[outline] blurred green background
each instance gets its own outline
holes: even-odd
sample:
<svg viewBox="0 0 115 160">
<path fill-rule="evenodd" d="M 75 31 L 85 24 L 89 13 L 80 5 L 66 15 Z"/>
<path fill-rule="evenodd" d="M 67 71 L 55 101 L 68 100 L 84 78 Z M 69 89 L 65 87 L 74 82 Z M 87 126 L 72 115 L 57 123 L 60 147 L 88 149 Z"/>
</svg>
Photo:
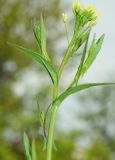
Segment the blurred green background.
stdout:
<svg viewBox="0 0 115 160">
<path fill-rule="evenodd" d="M 25 157 L 23 149 L 22 136 L 25 130 L 28 134 L 31 140 L 34 136 L 36 139 L 36 143 L 38 156 L 38 160 L 45 160 L 45 151 L 41 150 L 43 146 L 42 141 L 42 131 L 38 117 L 38 102 L 41 109 L 45 110 L 48 105 L 51 101 L 52 91 L 52 87 L 49 78 L 40 65 L 37 64 L 30 59 L 6 44 L 7 41 L 14 42 L 34 50 L 38 50 L 32 31 L 32 21 L 35 17 L 39 21 L 41 12 L 45 18 L 45 22 L 47 30 L 47 49 L 52 60 L 55 64 L 56 67 L 58 67 L 67 46 L 67 41 L 65 37 L 65 31 L 61 16 L 61 13 L 65 11 L 69 13 L 69 19 L 68 24 L 71 31 L 71 28 L 72 13 L 70 13 L 70 5 L 71 1 L 63 0 L 48 0 L 50 1 L 42 0 L 0 0 L 0 160 L 25 160 Z M 53 159 L 58 160 L 114 160 L 115 158 L 115 93 L 114 88 L 110 87 L 109 88 L 91 89 L 74 96 L 66 101 L 63 105 L 58 114 L 57 119 L 55 135 L 55 139 L 58 150 L 53 152 Z M 72 59 L 64 72 L 62 79 L 62 84 L 60 84 L 60 90 L 64 89 L 67 85 L 69 83 L 67 79 L 72 76 L 71 73 L 76 60 Z M 106 74 L 106 69 L 105 74 L 107 78 L 102 80 L 115 80 L 110 71 Z M 103 62 L 104 55 L 101 59 L 101 64 Z M 95 77 L 99 77 L 97 71 Z M 67 76 L 66 81 L 64 76 Z"/>
</svg>

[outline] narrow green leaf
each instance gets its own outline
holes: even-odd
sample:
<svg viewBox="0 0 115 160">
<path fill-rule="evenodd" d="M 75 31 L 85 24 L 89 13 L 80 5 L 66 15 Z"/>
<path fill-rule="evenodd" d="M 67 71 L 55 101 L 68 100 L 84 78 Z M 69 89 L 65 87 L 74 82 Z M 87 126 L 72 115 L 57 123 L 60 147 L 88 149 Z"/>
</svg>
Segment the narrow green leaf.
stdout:
<svg viewBox="0 0 115 160">
<path fill-rule="evenodd" d="M 39 116 L 41 125 L 42 127 L 44 125 L 45 117 L 45 113 L 42 111 L 41 111 Z"/>
<path fill-rule="evenodd" d="M 47 140 L 44 136 L 43 147 L 43 151 L 45 151 L 47 147 Z"/>
<path fill-rule="evenodd" d="M 86 55 L 87 51 L 88 43 L 90 32 L 89 32 L 86 42 L 83 52 L 80 64 L 78 68 L 78 70 L 76 74 L 76 77 L 75 77 L 78 82 L 78 80 L 81 74 L 81 72 L 83 65 Z"/>
<path fill-rule="evenodd" d="M 94 34 L 93 39 L 91 45 L 89 49 L 88 57 L 92 54 L 95 49 L 96 46 L 95 41 L 96 34 Z"/>
<path fill-rule="evenodd" d="M 33 139 L 32 142 L 32 160 L 37 160 L 37 156 L 35 144 L 35 139 Z"/>
<path fill-rule="evenodd" d="M 41 27 L 40 25 L 41 31 L 41 40 L 42 52 L 45 52 L 46 50 L 46 35 L 44 23 L 43 16 L 41 14 Z"/>
<path fill-rule="evenodd" d="M 50 61 L 49 55 L 47 54 L 46 47 L 46 34 L 44 22 L 42 15 L 41 16 L 41 24 L 39 25 L 37 25 L 34 19 L 32 26 L 34 35 L 37 41 L 37 43 L 39 47 L 44 58 L 48 61 Z"/>
<path fill-rule="evenodd" d="M 58 150 L 56 145 L 54 141 L 53 143 L 53 147 L 54 151 L 57 151 Z"/>
<path fill-rule="evenodd" d="M 87 51 L 88 43 L 90 32 L 89 32 L 86 42 L 85 46 L 84 47 L 84 48 L 81 59 L 79 66 L 74 79 L 72 83 L 71 82 L 70 87 L 72 87 L 77 84 L 78 81 L 81 75 L 81 73 L 83 65 L 86 55 Z"/>
<path fill-rule="evenodd" d="M 82 70 L 81 74 L 82 72 L 82 76 L 86 73 L 84 72 L 88 72 L 87 71 L 95 59 L 99 52 L 102 46 L 104 40 L 104 36 L 103 34 L 95 44 L 94 45 L 94 41 L 92 42 L 93 46 L 94 47 L 90 48 L 90 51 L 88 56 L 83 66 Z"/>
<path fill-rule="evenodd" d="M 108 86 L 115 85 L 115 83 L 95 83 L 89 84 L 91 83 L 87 84 L 82 84 L 68 89 L 64 92 L 56 99 L 55 103 L 59 104 L 57 105 L 61 104 L 64 99 L 70 95 L 78 92 L 82 90 L 84 90 L 92 87 L 99 86 Z"/>
<path fill-rule="evenodd" d="M 24 131 L 23 140 L 25 151 L 26 157 L 27 155 L 28 160 L 31 160 L 30 149 L 29 143 L 29 139 L 26 133 Z"/>
<path fill-rule="evenodd" d="M 41 48 L 43 56 L 46 60 L 50 61 L 50 59 L 47 53 L 46 48 L 46 34 L 44 22 L 42 14 L 41 16 L 41 23 L 40 30 L 41 38 L 40 36 L 41 40 Z"/>
<path fill-rule="evenodd" d="M 86 32 L 81 36 L 77 38 L 79 39 L 77 39 L 73 49 L 72 52 L 72 56 L 78 55 L 77 54 L 77 52 L 80 47 L 84 44 L 87 39 L 89 35 L 89 30 Z"/>
<path fill-rule="evenodd" d="M 41 64 L 42 64 L 42 65 L 48 72 L 51 78 L 53 83 L 57 82 L 58 80 L 58 76 L 56 71 L 54 67 L 46 60 L 39 54 L 30 50 L 16 44 L 15 44 L 8 42 L 8 44 L 14 47 L 20 51 L 21 51 L 25 54 L 32 58 L 34 60 L 35 60 Z"/>
<path fill-rule="evenodd" d="M 38 46 L 38 48 L 39 46 L 41 50 L 41 46 L 40 33 L 40 27 L 37 25 L 36 24 L 34 19 L 32 26 L 33 32 L 37 42 Z"/>
</svg>

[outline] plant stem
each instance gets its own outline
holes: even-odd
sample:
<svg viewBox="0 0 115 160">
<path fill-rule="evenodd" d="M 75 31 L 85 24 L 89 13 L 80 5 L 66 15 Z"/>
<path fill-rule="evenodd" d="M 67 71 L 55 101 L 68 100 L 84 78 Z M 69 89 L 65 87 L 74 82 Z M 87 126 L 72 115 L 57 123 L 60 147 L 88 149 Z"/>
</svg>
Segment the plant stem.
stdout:
<svg viewBox="0 0 115 160">
<path fill-rule="evenodd" d="M 54 103 L 53 102 L 52 106 L 50 118 L 49 128 L 48 133 L 48 138 L 47 147 L 46 160 L 51 160 L 52 156 L 52 152 L 53 140 L 54 131 L 55 123 L 56 116 L 58 105 Z M 57 98 L 58 94 L 58 82 L 56 82 L 54 83 L 53 94 L 53 101 Z"/>
<path fill-rule="evenodd" d="M 68 47 L 68 48 L 64 57 L 60 66 L 58 73 L 58 77 L 60 78 L 62 72 L 64 67 L 67 62 L 69 58 L 69 54 L 71 49 L 72 44 L 71 46 L 72 42 L 71 44 L 72 41 L 71 41 L 69 46 Z"/>
<path fill-rule="evenodd" d="M 60 78 L 60 77 L 65 65 L 66 65 L 69 59 L 70 55 L 71 49 L 74 43 L 78 33 L 78 30 L 76 30 L 69 44 L 64 57 L 61 63 L 60 67 L 58 71 L 58 78 Z"/>
<path fill-rule="evenodd" d="M 57 81 L 55 82 L 54 82 L 53 95 L 53 101 L 57 98 L 58 94 L 58 81 Z"/>
<path fill-rule="evenodd" d="M 66 22 L 63 24 L 65 25 L 66 35 L 68 43 L 69 46 L 69 36 L 67 26 Z"/>
<path fill-rule="evenodd" d="M 49 128 L 48 138 L 47 149 L 46 160 L 51 160 L 52 156 L 52 152 L 53 138 L 55 123 L 56 114 L 57 110 L 57 106 L 55 105 L 52 106 L 50 121 Z"/>
</svg>

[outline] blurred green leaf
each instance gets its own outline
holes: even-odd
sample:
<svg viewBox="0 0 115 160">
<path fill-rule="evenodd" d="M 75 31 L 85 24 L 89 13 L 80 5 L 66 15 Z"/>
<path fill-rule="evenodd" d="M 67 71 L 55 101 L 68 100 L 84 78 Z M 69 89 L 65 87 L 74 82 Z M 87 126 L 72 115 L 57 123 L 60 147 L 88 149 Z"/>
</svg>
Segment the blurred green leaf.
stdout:
<svg viewBox="0 0 115 160">
<path fill-rule="evenodd" d="M 32 160 L 31 157 L 30 152 L 29 139 L 26 133 L 24 131 L 23 141 L 25 150 L 25 154 L 26 154 L 28 160 Z"/>
<path fill-rule="evenodd" d="M 35 139 L 33 139 L 32 142 L 32 160 L 37 160 L 37 156 L 35 144 Z"/>
<path fill-rule="evenodd" d="M 54 151 L 57 151 L 58 150 L 56 145 L 54 141 L 53 143 L 53 147 Z"/>
<path fill-rule="evenodd" d="M 23 47 L 13 43 L 8 42 L 8 44 L 23 52 L 25 54 L 32 58 L 34 60 L 35 60 L 41 64 L 42 64 L 42 65 L 48 72 L 51 78 L 53 83 L 59 80 L 58 79 L 57 73 L 54 67 L 47 61 L 39 54 L 37 54 L 37 53 Z"/>
<path fill-rule="evenodd" d="M 43 147 L 43 151 L 45 151 L 47 147 L 47 140 L 44 136 Z"/>
<path fill-rule="evenodd" d="M 41 125 L 42 127 L 44 125 L 45 117 L 45 113 L 42 111 L 41 110 L 39 117 Z"/>
</svg>

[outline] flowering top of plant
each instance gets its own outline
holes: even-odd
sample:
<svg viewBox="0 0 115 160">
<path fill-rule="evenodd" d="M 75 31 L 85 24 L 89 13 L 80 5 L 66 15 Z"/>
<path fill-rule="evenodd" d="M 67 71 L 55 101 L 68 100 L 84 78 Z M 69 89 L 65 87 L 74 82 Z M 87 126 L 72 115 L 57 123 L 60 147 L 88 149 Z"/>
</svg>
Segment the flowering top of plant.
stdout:
<svg viewBox="0 0 115 160">
<path fill-rule="evenodd" d="M 92 22 L 95 23 L 93 22 L 97 23 L 97 19 L 99 15 L 96 11 L 96 7 L 90 6 L 86 7 L 79 2 L 74 2 L 72 5 L 73 11 L 76 18 L 77 23 L 79 26 L 83 26 L 89 22 Z"/>
</svg>

